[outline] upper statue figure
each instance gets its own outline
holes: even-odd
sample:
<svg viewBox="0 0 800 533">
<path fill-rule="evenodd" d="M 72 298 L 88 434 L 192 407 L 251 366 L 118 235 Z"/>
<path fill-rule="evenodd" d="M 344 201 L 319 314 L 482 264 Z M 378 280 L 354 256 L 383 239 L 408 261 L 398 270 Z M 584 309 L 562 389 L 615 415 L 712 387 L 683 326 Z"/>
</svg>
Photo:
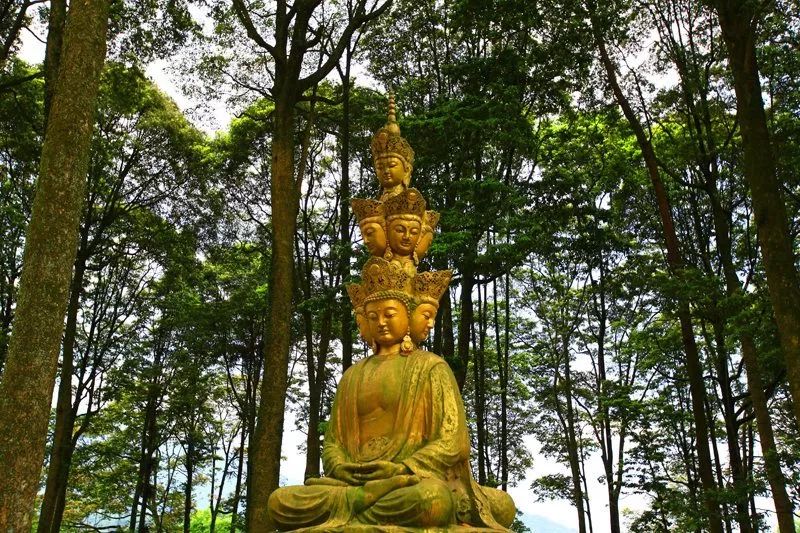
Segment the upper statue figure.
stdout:
<svg viewBox="0 0 800 533">
<path fill-rule="evenodd" d="M 379 200 L 384 201 L 406 190 L 409 186 L 414 160 L 414 152 L 409 143 L 401 136 L 399 126 L 396 121 L 394 97 L 390 94 L 388 117 L 387 123 L 375 134 L 371 143 L 371 148 L 375 170 L 382 189 Z"/>
<path fill-rule="evenodd" d="M 425 210 L 426 202 L 418 190 L 409 187 L 413 151 L 401 137 L 394 116 L 394 100 L 390 97 L 389 123 L 377 133 L 373 145 L 394 147 L 380 152 L 381 157 L 394 157 L 403 165 L 408 164 L 407 173 L 381 177 L 377 155 L 376 164 L 383 188 L 380 200 L 354 199 L 354 210 L 371 257 L 363 267 L 361 283 L 347 286 L 361 336 L 371 345 L 373 354 L 350 367 L 343 375 L 334 398 L 322 454 L 325 477 L 307 479 L 304 486 L 281 487 L 270 496 L 269 514 L 278 529 L 317 532 L 348 531 L 392 532 L 407 531 L 508 531 L 516 512 L 512 498 L 503 491 L 478 485 L 473 478 L 469 464 L 470 442 L 462 398 L 451 370 L 443 358 L 419 348 L 435 323 L 439 300 L 451 280 L 451 271 L 416 272 L 421 243 L 427 252 L 439 215 Z M 398 151 L 397 145 L 403 149 L 401 156 L 388 155 Z"/>
</svg>

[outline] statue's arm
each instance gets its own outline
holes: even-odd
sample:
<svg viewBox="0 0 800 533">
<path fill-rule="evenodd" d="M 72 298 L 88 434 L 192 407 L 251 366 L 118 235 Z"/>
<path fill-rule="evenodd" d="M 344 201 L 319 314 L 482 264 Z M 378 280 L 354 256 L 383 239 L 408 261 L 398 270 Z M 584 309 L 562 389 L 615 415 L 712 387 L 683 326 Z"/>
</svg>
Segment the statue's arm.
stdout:
<svg viewBox="0 0 800 533">
<path fill-rule="evenodd" d="M 324 471 L 327 476 L 332 476 L 335 468 L 341 464 L 348 463 L 352 460 L 341 442 L 341 426 L 340 419 L 347 400 L 347 392 L 350 379 L 350 372 L 346 372 L 339 384 L 337 391 L 334 397 L 330 418 L 326 428 L 322 452 L 322 462 Z"/>
<path fill-rule="evenodd" d="M 460 392 L 452 372 L 446 363 L 442 362 L 433 367 L 430 373 L 431 415 L 431 437 L 427 444 L 402 461 L 411 472 L 422 477 L 434 477 L 441 478 L 446 470 L 461 461 L 468 459 L 470 446 L 466 423 L 466 417 Z"/>
</svg>

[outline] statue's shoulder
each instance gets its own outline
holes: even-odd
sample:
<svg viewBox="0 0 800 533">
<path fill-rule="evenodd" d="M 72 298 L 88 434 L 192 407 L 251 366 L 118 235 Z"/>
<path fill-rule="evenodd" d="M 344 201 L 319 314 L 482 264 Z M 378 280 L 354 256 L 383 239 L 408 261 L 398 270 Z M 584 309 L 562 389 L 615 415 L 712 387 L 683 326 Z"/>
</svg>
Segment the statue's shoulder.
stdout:
<svg viewBox="0 0 800 533">
<path fill-rule="evenodd" d="M 427 366 L 433 366 L 437 364 L 446 364 L 445 360 L 436 354 L 425 350 L 417 349 L 409 356 L 413 358 L 418 362 Z"/>
</svg>

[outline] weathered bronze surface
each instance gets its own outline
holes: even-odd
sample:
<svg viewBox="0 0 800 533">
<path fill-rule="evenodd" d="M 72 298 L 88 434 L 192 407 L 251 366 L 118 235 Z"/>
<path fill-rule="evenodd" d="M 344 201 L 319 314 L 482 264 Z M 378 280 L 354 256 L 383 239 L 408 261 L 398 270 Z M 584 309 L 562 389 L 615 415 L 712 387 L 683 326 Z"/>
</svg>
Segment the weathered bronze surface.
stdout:
<svg viewBox="0 0 800 533">
<path fill-rule="evenodd" d="M 440 297 L 448 287 L 451 271 L 416 272 L 419 259 L 428 251 L 438 220 L 438 213 L 426 210 L 426 202 L 419 191 L 409 187 L 414 154 L 395 120 L 394 100 L 390 95 L 388 123 L 376 133 L 372 146 L 375 167 L 382 189 L 379 200 L 353 199 L 353 209 L 371 257 L 362 270 L 362 282 L 347 287 L 361 335 L 372 347 L 373 354 L 353 365 L 343 375 L 336 393 L 323 449 L 324 477 L 308 479 L 304 486 L 281 487 L 270 496 L 269 513 L 279 529 L 315 532 L 507 531 L 515 515 L 515 505 L 506 492 L 476 484 L 469 466 L 470 445 L 463 402 L 451 369 L 442 358 L 417 346 L 426 339 L 434 323 Z"/>
</svg>

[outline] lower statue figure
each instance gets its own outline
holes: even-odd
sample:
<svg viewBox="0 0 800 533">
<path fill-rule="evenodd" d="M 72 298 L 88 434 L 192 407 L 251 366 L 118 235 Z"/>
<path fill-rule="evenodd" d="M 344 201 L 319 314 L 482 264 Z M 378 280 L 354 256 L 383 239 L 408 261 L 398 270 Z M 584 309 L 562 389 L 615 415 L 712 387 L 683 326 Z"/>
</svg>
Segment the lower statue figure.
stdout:
<svg viewBox="0 0 800 533">
<path fill-rule="evenodd" d="M 345 531 L 461 530 L 467 527 L 506 532 L 515 517 L 515 506 L 509 495 L 502 491 L 478 485 L 473 479 L 469 464 L 470 443 L 462 399 L 453 374 L 446 362 L 435 354 L 414 348 L 408 353 L 403 350 L 409 334 L 409 307 L 414 302 L 400 291 L 367 291 L 363 308 L 371 338 L 376 346 L 375 353 L 347 370 L 339 383 L 325 437 L 322 458 L 326 477 L 307 480 L 306 485 L 280 488 L 270 497 L 269 508 L 273 521 L 280 530 Z M 387 263 L 380 267 L 389 271 L 392 266 Z"/>
</svg>

